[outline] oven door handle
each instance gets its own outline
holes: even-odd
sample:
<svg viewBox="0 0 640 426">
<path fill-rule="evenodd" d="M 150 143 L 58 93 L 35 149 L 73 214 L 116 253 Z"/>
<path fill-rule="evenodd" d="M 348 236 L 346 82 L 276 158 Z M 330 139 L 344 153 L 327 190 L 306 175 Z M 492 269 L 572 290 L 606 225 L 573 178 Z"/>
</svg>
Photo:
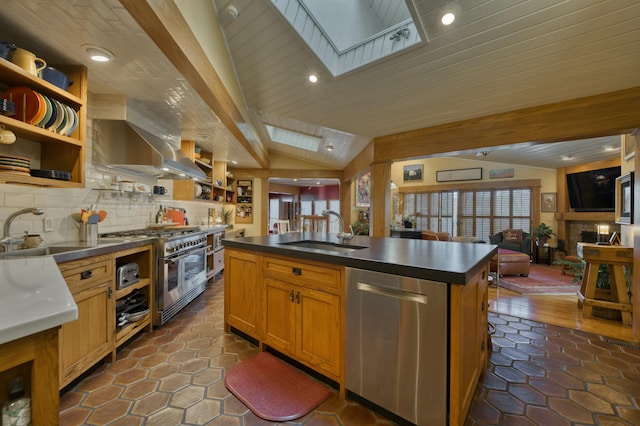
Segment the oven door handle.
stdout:
<svg viewBox="0 0 640 426">
<path fill-rule="evenodd" d="M 172 258 L 166 258 L 168 257 L 163 258 L 163 263 L 167 264 L 168 263 L 174 263 L 187 257 L 201 251 L 204 251 L 208 248 L 205 246 L 188 252 L 188 253 Z"/>
</svg>

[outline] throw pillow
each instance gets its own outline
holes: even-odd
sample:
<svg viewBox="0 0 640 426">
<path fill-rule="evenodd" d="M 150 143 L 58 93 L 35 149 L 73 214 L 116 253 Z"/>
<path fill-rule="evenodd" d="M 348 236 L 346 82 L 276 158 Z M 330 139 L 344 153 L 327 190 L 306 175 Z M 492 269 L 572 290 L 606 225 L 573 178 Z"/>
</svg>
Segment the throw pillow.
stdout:
<svg viewBox="0 0 640 426">
<path fill-rule="evenodd" d="M 514 242 L 521 243 L 523 239 L 523 230 L 521 229 L 512 229 L 508 230 L 504 230 L 503 233 L 503 240 L 508 241 Z"/>
</svg>

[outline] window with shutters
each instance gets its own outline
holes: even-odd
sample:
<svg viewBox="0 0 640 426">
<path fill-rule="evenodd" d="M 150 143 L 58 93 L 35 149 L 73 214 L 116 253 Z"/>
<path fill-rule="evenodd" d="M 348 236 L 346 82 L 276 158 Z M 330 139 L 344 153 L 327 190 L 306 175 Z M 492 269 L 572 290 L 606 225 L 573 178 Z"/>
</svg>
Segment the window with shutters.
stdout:
<svg viewBox="0 0 640 426">
<path fill-rule="evenodd" d="M 445 231 L 453 235 L 473 236 L 489 242 L 489 236 L 505 229 L 522 229 L 526 232 L 530 232 L 531 222 L 531 188 L 508 188 L 506 189 L 479 189 L 455 191 L 435 191 L 412 193 L 404 193 L 404 215 L 416 215 L 416 229 L 428 229 L 434 231 Z"/>
</svg>

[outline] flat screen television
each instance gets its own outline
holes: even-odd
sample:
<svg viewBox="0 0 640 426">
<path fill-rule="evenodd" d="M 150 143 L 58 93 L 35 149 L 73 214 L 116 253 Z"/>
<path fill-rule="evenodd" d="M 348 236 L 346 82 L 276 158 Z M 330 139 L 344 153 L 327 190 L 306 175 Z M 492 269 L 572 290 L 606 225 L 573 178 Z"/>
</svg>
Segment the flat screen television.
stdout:
<svg viewBox="0 0 640 426">
<path fill-rule="evenodd" d="M 566 177 L 570 206 L 574 211 L 581 212 L 602 212 L 615 211 L 615 179 L 621 175 L 621 166 L 612 167 L 589 171 L 567 174 Z"/>
</svg>

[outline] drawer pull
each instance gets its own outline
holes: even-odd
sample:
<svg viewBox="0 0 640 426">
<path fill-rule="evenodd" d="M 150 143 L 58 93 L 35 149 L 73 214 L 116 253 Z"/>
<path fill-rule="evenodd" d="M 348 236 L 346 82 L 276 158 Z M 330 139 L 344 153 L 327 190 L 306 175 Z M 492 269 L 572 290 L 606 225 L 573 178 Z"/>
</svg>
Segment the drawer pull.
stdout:
<svg viewBox="0 0 640 426">
<path fill-rule="evenodd" d="M 88 271 L 83 271 L 80 275 L 82 280 L 88 279 L 92 277 L 93 275 L 93 274 L 92 270 L 86 270 Z"/>
<path fill-rule="evenodd" d="M 292 268 L 292 272 L 294 275 L 298 275 L 298 276 L 302 274 L 302 272 L 301 268 L 295 267 Z"/>
<path fill-rule="evenodd" d="M 483 301 L 481 305 L 481 311 L 484 312 L 485 308 L 485 302 Z"/>
<path fill-rule="evenodd" d="M 297 304 L 300 304 L 301 302 L 300 292 L 298 292 L 300 291 L 296 292 L 296 300 Z"/>
<path fill-rule="evenodd" d="M 289 294 L 290 300 L 292 303 L 294 300 L 294 290 L 290 290 L 290 296 Z"/>
</svg>

